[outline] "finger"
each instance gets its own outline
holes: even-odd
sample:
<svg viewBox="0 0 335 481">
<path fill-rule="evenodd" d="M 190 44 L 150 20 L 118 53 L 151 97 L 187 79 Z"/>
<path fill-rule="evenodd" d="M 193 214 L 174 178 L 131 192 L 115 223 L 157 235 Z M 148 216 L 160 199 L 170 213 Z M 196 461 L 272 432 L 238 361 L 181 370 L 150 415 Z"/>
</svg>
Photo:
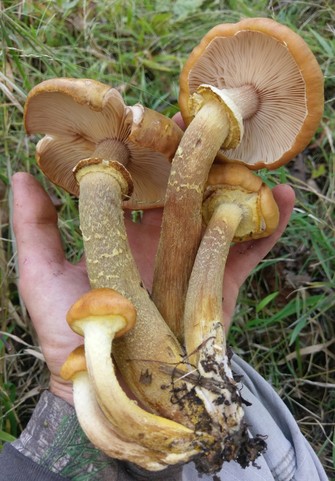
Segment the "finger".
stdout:
<svg viewBox="0 0 335 481">
<path fill-rule="evenodd" d="M 180 112 L 179 112 L 173 116 L 172 119 L 182 130 L 185 130 L 185 124 L 182 118 L 182 116 Z"/>
<path fill-rule="evenodd" d="M 53 370 L 62 362 L 58 357 L 58 350 L 64 349 L 65 352 L 69 352 L 73 343 L 77 343 L 82 340 L 72 332 L 65 321 L 67 311 L 71 304 L 90 288 L 84 269 L 73 266 L 66 261 L 57 224 L 57 214 L 49 197 L 40 185 L 31 175 L 24 173 L 17 173 L 12 177 L 13 199 L 13 222 L 17 245 L 19 269 L 19 286 L 20 294 L 30 315 L 49 366 Z"/>
<path fill-rule="evenodd" d="M 39 265 L 41 269 L 43 265 L 60 264 L 65 260 L 64 253 L 59 232 L 57 225 L 57 213 L 49 197 L 40 185 L 30 174 L 22 173 L 17 173 L 12 177 L 13 199 L 13 225 L 17 244 L 19 267 L 21 269 L 30 265 Z"/>
<path fill-rule="evenodd" d="M 239 289 L 251 272 L 270 251 L 281 236 L 285 229 L 289 221 L 294 206 L 295 196 L 293 189 L 287 185 L 281 185 L 273 188 L 273 194 L 279 208 L 280 216 L 278 227 L 272 235 L 266 238 L 246 242 L 234 245 L 229 254 L 225 270 L 225 274 L 223 287 L 224 307 L 225 316 L 227 320 L 231 317 L 235 304 Z"/>
<path fill-rule="evenodd" d="M 280 185 L 273 189 L 273 194 L 280 212 L 280 217 L 278 226 L 276 230 L 271 236 L 256 240 L 250 241 L 235 245 L 232 249 L 229 256 L 228 263 L 233 265 L 236 275 L 236 279 L 240 285 L 242 284 L 253 268 L 257 266 L 260 261 L 267 255 L 283 233 L 289 221 L 294 205 L 295 197 L 293 189 L 287 185 Z"/>
</svg>

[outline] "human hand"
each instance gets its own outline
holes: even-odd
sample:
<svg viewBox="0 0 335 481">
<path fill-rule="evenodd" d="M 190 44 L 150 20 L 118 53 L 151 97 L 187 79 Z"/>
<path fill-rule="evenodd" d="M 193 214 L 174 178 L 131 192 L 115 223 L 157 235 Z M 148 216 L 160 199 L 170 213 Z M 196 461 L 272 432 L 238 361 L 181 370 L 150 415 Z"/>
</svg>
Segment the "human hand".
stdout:
<svg viewBox="0 0 335 481">
<path fill-rule="evenodd" d="M 17 244 L 19 272 L 19 290 L 37 333 L 42 351 L 51 374 L 50 381 L 50 390 L 72 404 L 72 386 L 62 380 L 59 374 L 62 365 L 70 352 L 84 341 L 81 337 L 73 333 L 66 323 L 66 314 L 70 306 L 85 292 L 90 288 L 84 261 L 74 265 L 66 260 L 57 224 L 57 214 L 47 194 L 31 175 L 23 173 L 13 175 L 14 213 L 14 228 Z M 227 320 L 231 319 L 234 309 L 239 288 L 251 271 L 271 249 L 285 229 L 293 207 L 294 197 L 292 189 L 287 186 L 278 186 L 273 191 L 281 213 L 279 226 L 276 232 L 268 238 L 237 245 L 232 248 L 226 265 L 224 284 L 225 314 Z M 154 256 L 158 243 L 162 210 L 145 211 L 141 224 L 131 222 L 130 213 L 124 215 L 131 247 L 145 285 L 151 287 Z"/>
<path fill-rule="evenodd" d="M 40 346 L 51 374 L 50 383 L 50 390 L 72 404 L 72 389 L 70 384 L 63 381 L 60 376 L 60 368 L 70 352 L 76 347 L 83 343 L 83 339 L 69 328 L 66 322 L 66 314 L 70 306 L 85 292 L 90 288 L 84 261 L 73 265 L 66 260 L 57 224 L 57 213 L 49 197 L 40 185 L 31 175 L 24 173 L 17 173 L 12 177 L 13 198 L 14 202 L 13 213 L 13 222 L 17 245 L 19 278 L 19 291 L 28 311 L 39 340 Z"/>
</svg>

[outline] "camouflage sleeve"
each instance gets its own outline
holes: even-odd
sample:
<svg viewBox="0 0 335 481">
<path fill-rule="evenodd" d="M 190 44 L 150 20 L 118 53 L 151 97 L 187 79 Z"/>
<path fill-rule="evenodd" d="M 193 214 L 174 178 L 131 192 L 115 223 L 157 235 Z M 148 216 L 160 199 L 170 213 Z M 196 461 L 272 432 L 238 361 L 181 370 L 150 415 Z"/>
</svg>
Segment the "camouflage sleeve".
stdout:
<svg viewBox="0 0 335 481">
<path fill-rule="evenodd" d="M 19 452 L 41 467 L 66 479 L 73 481 L 138 481 L 142 480 L 165 481 L 179 481 L 181 477 L 181 467 L 169 468 L 159 473 L 151 473 L 136 467 L 129 463 L 122 462 L 108 457 L 92 445 L 80 427 L 73 407 L 63 400 L 46 390 L 42 395 L 25 430 L 21 434 L 20 438 L 11 444 Z"/>
</svg>

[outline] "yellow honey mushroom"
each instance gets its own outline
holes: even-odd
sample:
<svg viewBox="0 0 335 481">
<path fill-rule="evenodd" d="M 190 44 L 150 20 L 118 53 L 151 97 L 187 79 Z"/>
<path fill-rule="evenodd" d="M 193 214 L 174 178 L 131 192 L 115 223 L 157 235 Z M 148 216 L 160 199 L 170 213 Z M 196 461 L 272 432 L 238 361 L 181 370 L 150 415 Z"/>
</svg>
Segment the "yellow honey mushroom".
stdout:
<svg viewBox="0 0 335 481">
<path fill-rule="evenodd" d="M 183 357 L 183 351 L 154 304 L 143 284 L 130 250 L 123 218 L 123 207 L 134 208 L 158 207 L 163 205 L 166 185 L 170 169 L 170 161 L 182 136 L 182 130 L 170 119 L 138 104 L 131 107 L 127 106 L 117 90 L 94 80 L 59 78 L 47 80 L 36 86 L 29 93 L 25 107 L 25 127 L 29 134 L 44 133 L 44 137 L 38 142 L 36 150 L 37 161 L 44 174 L 54 183 L 74 195 L 79 196 L 79 215 L 88 274 L 92 288 L 109 287 L 117 290 L 132 301 L 137 311 L 137 323 L 132 330 L 115 344 L 114 357 L 128 385 L 147 408 L 166 417 L 193 423 L 178 406 L 170 402 L 171 394 L 168 389 L 161 389 L 162 384 L 168 385 L 172 379 L 160 371 L 161 365 L 177 365 Z M 142 382 L 144 373 L 148 373 L 149 382 Z"/>
<path fill-rule="evenodd" d="M 262 180 L 243 165 L 223 164 L 214 164 L 211 169 L 207 181 L 203 205 L 203 218 L 207 226 L 198 251 L 190 279 L 185 306 L 185 312 L 183 321 L 185 336 L 185 344 L 186 350 L 192 364 L 197 364 L 200 354 L 199 347 L 218 330 L 218 334 L 225 342 L 224 329 L 217 329 L 218 324 L 224 326 L 224 321 L 222 317 L 222 290 L 224 271 L 229 250 L 232 242 L 238 242 L 270 236 L 277 228 L 279 220 L 279 211 L 271 190 Z M 220 341 L 219 345 L 226 345 Z"/>
<path fill-rule="evenodd" d="M 208 178 L 203 207 L 203 216 L 207 226 L 196 256 L 188 287 L 183 321 L 185 345 L 188 360 L 202 381 L 195 388 L 196 394 L 202 401 L 210 418 L 214 437 L 216 432 L 217 443 L 221 445 L 223 454 L 227 443 L 230 443 L 233 459 L 238 459 L 245 446 L 250 442 L 244 419 L 243 401 L 237 384 L 234 379 L 230 364 L 231 355 L 226 345 L 225 323 L 222 312 L 222 290 L 224 273 L 227 257 L 232 241 L 239 242 L 246 240 L 268 236 L 276 229 L 279 219 L 279 211 L 270 189 L 262 180 L 242 165 L 213 165 Z M 258 448 L 253 454 L 256 458 L 263 450 L 265 445 L 260 436 Z M 247 463 L 254 460 L 247 457 Z"/>
</svg>

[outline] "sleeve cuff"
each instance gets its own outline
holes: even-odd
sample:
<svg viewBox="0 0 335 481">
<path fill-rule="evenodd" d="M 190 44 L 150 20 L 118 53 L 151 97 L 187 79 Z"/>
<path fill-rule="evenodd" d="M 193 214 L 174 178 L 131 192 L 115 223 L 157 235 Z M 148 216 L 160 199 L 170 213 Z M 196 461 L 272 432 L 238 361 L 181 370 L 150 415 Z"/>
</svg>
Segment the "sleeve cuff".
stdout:
<svg viewBox="0 0 335 481">
<path fill-rule="evenodd" d="M 117 479 L 118 464 L 116 460 L 110 458 L 93 446 L 80 427 L 74 408 L 65 401 L 46 390 L 42 395 L 25 430 L 21 434 L 20 438 L 12 443 L 19 452 L 40 466 L 71 480 L 85 479 L 85 472 L 91 481 L 100 481 L 105 479 L 113 480 Z"/>
<path fill-rule="evenodd" d="M 92 445 L 82 430 L 77 419 L 74 407 L 46 390 L 42 395 L 25 430 L 21 434 L 20 438 L 12 443 L 12 447 L 16 448 L 19 455 L 27 457 L 30 461 L 37 464 L 43 471 L 47 470 L 72 481 L 81 481 L 85 479 L 96 481 L 180 481 L 182 470 L 182 466 L 171 466 L 160 472 L 149 472 L 127 462 L 123 462 L 110 458 Z M 57 477 L 55 481 L 61 478 Z"/>
</svg>

